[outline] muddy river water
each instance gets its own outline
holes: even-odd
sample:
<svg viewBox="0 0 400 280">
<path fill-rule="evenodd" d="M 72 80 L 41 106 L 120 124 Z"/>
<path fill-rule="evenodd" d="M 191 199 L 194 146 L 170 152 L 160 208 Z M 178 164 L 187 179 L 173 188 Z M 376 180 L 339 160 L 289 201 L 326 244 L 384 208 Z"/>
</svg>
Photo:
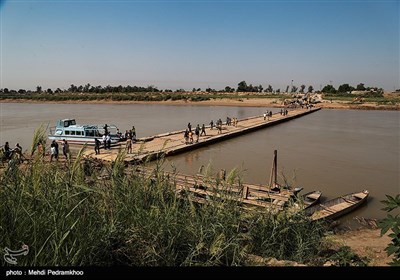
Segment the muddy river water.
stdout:
<svg viewBox="0 0 400 280">
<path fill-rule="evenodd" d="M 195 174 L 203 166 L 210 164 L 215 172 L 221 169 L 231 170 L 237 167 L 245 182 L 257 184 L 268 184 L 274 151 L 278 149 L 278 167 L 281 183 L 285 178 L 291 185 L 303 187 L 303 193 L 313 190 L 320 190 L 324 193 L 322 199 L 330 199 L 343 194 L 365 189 L 370 190 L 370 197 L 367 204 L 345 217 L 342 221 L 349 224 L 355 217 L 376 218 L 383 218 L 385 214 L 381 200 L 385 199 L 385 195 L 395 195 L 400 193 L 400 111 L 329 110 L 325 109 L 306 116 L 195 150 L 187 153 L 167 158 L 164 166 L 167 171 L 175 168 L 184 174 Z M 225 120 L 227 116 L 241 118 L 262 114 L 267 109 L 276 112 L 281 109 L 275 108 L 220 106 L 170 105 L 137 104 L 68 104 L 0 103 L 0 146 L 9 141 L 12 148 L 18 141 L 24 149 L 30 149 L 34 130 L 42 124 L 53 127 L 57 119 L 75 118 L 78 124 L 116 124 L 123 132 L 134 125 L 139 138 L 165 132 L 184 129 L 190 121 L 192 126 L 206 124 L 219 118 Z"/>
</svg>

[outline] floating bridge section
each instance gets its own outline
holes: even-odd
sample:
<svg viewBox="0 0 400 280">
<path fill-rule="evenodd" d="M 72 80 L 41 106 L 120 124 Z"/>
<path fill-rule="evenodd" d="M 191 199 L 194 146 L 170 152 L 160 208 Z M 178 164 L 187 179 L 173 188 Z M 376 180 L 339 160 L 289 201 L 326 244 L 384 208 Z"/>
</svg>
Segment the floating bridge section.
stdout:
<svg viewBox="0 0 400 280">
<path fill-rule="evenodd" d="M 264 115 L 250 117 L 238 120 L 237 126 L 223 124 L 220 132 L 215 127 L 211 130 L 210 126 L 206 126 L 206 135 L 200 136 L 197 143 L 195 134 L 193 144 L 186 144 L 184 137 L 184 130 L 175 131 L 156 135 L 144 138 L 139 138 L 137 142 L 133 143 L 132 148 L 132 153 L 126 154 L 124 160 L 130 163 L 139 163 L 154 160 L 163 156 L 168 156 L 186 152 L 208 145 L 264 128 L 275 125 L 313 113 L 322 108 L 304 109 L 299 108 L 290 110 L 287 115 L 283 115 L 276 113 L 264 120 Z M 125 149 L 125 142 L 120 142 L 119 145 L 114 146 L 109 150 L 101 150 L 100 154 L 96 155 L 93 148 L 88 148 L 84 153 L 85 156 L 91 157 L 102 160 L 111 162 L 116 160 L 119 151 Z"/>
</svg>

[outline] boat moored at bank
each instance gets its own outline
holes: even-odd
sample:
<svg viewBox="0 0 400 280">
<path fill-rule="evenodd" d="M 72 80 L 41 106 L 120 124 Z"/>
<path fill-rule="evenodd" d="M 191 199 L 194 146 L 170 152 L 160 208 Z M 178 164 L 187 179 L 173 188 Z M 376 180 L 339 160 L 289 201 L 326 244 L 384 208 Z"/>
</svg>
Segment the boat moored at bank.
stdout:
<svg viewBox="0 0 400 280">
<path fill-rule="evenodd" d="M 53 140 L 60 141 L 65 140 L 72 144 L 83 144 L 94 145 L 96 138 L 102 142 L 103 135 L 110 134 L 111 140 L 111 144 L 114 144 L 122 140 L 117 126 L 107 124 L 103 125 L 85 124 L 83 125 L 77 124 L 75 119 L 63 119 L 57 121 L 55 127 L 50 127 L 50 131 L 48 136 L 49 140 Z"/>
</svg>

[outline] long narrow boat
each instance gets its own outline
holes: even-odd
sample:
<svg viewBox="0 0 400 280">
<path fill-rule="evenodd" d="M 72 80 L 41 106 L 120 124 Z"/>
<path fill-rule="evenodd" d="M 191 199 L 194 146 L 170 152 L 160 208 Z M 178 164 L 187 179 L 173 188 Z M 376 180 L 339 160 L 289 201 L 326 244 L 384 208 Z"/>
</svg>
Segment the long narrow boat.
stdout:
<svg viewBox="0 0 400 280">
<path fill-rule="evenodd" d="M 322 194 L 322 192 L 320 191 L 312 191 L 307 193 L 302 196 L 303 198 L 304 207 L 305 209 L 310 207 L 314 205 L 319 202 L 320 198 Z"/>
<path fill-rule="evenodd" d="M 348 213 L 352 211 L 361 205 L 368 199 L 369 193 L 367 190 L 362 190 L 364 191 L 351 193 L 328 201 L 309 207 L 305 210 L 306 215 L 308 215 L 313 221 L 323 219 L 335 219 Z"/>
</svg>

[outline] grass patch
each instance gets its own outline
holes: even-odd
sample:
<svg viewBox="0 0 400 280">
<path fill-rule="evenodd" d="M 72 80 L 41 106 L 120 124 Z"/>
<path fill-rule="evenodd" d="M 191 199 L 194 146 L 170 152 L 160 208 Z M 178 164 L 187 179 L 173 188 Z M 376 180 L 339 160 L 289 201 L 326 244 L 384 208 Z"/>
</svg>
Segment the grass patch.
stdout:
<svg viewBox="0 0 400 280">
<path fill-rule="evenodd" d="M 1 214 L 0 241 L 2 246 L 17 250 L 24 244 L 29 245 L 29 255 L 18 257 L 18 266 L 103 266 L 120 265 L 143 266 L 225 266 L 246 265 L 249 254 L 308 263 L 317 255 L 325 231 L 321 224 L 310 222 L 302 212 L 284 212 L 274 214 L 261 210 L 244 211 L 237 202 L 227 199 L 221 202 L 211 199 L 206 204 L 195 204 L 187 198 L 176 198 L 173 180 L 164 177 L 161 169 L 162 163 L 158 162 L 152 177 L 144 175 L 124 165 L 122 152 L 112 165 L 104 165 L 101 170 L 92 166 L 79 152 L 76 161 L 46 163 L 36 157 L 27 165 L 2 170 L 0 177 L 0 208 Z M 3 266 L 8 264 L 2 259 Z"/>
</svg>

